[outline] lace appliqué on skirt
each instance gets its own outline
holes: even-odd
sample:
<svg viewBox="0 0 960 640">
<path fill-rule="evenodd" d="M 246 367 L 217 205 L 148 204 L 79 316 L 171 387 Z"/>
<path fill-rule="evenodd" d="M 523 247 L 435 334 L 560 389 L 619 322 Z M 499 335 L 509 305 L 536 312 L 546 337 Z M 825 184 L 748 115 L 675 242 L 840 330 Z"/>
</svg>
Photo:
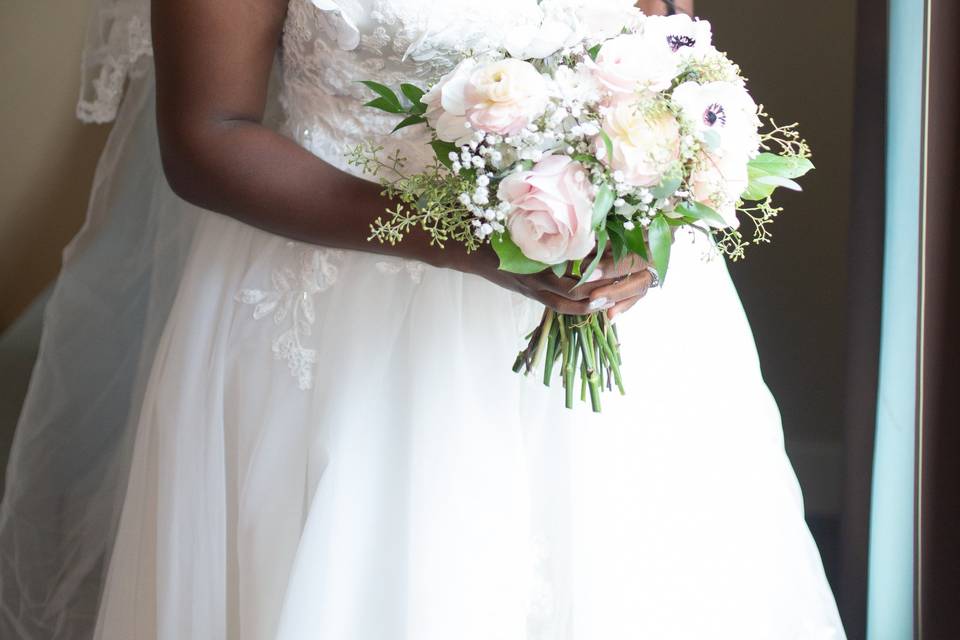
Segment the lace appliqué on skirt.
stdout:
<svg viewBox="0 0 960 640">
<path fill-rule="evenodd" d="M 405 270 L 407 274 L 415 284 L 420 284 L 427 266 L 423 262 L 405 260 L 403 261 L 381 261 L 376 263 L 376 268 L 379 272 L 390 275 L 395 275 L 399 274 Z"/>
<path fill-rule="evenodd" d="M 316 321 L 315 295 L 325 291 L 335 284 L 338 274 L 337 260 L 342 257 L 343 251 L 328 249 L 310 248 L 300 251 L 297 267 L 286 267 L 275 269 L 271 274 L 272 289 L 243 289 L 236 294 L 235 299 L 240 303 L 254 306 L 253 319 L 258 320 L 272 314 L 275 325 L 287 327 L 273 340 L 272 349 L 275 358 L 286 362 L 300 389 L 307 390 L 312 388 L 318 352 L 304 344 L 304 339 L 311 335 Z"/>
</svg>

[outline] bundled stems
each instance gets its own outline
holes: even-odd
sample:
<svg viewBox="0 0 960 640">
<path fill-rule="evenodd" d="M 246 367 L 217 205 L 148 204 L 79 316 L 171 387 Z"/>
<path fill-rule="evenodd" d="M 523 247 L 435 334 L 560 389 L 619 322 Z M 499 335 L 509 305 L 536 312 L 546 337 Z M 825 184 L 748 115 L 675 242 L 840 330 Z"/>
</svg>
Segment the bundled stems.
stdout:
<svg viewBox="0 0 960 640">
<path fill-rule="evenodd" d="M 544 314 L 540 324 L 527 338 L 527 347 L 519 353 L 513 367 L 515 372 L 529 374 L 541 367 L 543 384 L 550 387 L 559 362 L 559 373 L 565 392 L 566 408 L 573 408 L 577 378 L 579 374 L 581 402 L 589 398 L 593 411 L 601 412 L 601 395 L 604 388 L 610 390 L 615 386 L 621 394 L 625 393 L 621 370 L 622 361 L 616 329 L 603 312 L 582 316 L 567 316 L 548 309 Z"/>
</svg>

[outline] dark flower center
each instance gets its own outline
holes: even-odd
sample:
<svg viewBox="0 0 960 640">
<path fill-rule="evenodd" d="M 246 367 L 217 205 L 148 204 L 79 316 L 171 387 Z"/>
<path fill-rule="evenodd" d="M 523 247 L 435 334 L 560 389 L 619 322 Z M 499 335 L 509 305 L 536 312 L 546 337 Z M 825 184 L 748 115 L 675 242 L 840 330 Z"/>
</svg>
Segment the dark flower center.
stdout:
<svg viewBox="0 0 960 640">
<path fill-rule="evenodd" d="M 725 125 L 726 121 L 726 116 L 724 107 L 719 104 L 715 103 L 708 106 L 704 113 L 703 118 L 706 125 L 713 127 L 718 121 L 721 125 Z"/>
<path fill-rule="evenodd" d="M 692 37 L 684 35 L 669 35 L 667 38 L 667 42 L 674 54 L 684 47 L 694 47 L 697 41 Z"/>
</svg>

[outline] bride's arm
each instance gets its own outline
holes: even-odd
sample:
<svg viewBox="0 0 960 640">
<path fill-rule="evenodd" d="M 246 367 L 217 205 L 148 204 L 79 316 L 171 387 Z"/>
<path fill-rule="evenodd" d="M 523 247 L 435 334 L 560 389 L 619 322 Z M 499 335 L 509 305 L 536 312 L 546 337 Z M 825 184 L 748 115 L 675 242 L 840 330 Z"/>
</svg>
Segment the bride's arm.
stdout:
<svg viewBox="0 0 960 640">
<path fill-rule="evenodd" d="M 414 234 L 395 247 L 367 241 L 371 221 L 382 215 L 387 205 L 378 186 L 337 170 L 288 139 L 261 125 L 267 99 L 268 80 L 286 14 L 287 0 L 155 0 L 152 6 L 153 33 L 157 79 L 158 128 L 164 169 L 172 188 L 185 200 L 280 235 L 310 243 L 362 251 L 386 253 L 475 274 L 569 314 L 585 314 L 591 302 L 603 297 L 613 304 L 634 301 L 644 294 L 649 283 L 647 272 L 638 272 L 615 286 L 608 282 L 594 283 L 571 293 L 572 280 L 556 278 L 550 271 L 534 276 L 518 276 L 497 270 L 497 259 L 488 248 L 468 255 L 457 246 L 442 250 L 431 246 L 425 234 Z M 615 270 L 609 265 L 604 277 L 623 277 L 624 267 Z"/>
</svg>

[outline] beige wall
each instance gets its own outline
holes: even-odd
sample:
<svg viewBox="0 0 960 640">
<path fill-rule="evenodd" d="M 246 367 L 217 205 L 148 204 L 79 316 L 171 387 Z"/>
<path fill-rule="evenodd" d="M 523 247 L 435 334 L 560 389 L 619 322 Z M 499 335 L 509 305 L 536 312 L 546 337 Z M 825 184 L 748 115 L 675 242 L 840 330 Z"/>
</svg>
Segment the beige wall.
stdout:
<svg viewBox="0 0 960 640">
<path fill-rule="evenodd" d="M 60 251 L 81 225 L 95 162 L 107 134 L 107 127 L 82 125 L 72 116 L 79 85 L 79 58 L 87 18 L 88 0 L 3 0 L 0 4 L 0 136 L 0 332 L 5 328 L 55 276 L 60 264 Z"/>
</svg>

